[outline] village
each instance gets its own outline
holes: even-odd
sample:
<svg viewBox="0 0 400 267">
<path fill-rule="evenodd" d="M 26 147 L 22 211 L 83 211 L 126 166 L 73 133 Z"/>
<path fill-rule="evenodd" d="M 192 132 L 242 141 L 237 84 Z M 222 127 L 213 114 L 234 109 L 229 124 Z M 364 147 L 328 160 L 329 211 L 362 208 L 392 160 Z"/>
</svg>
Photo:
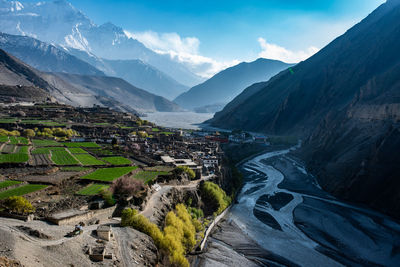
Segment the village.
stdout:
<svg viewBox="0 0 400 267">
<path fill-rule="evenodd" d="M 232 176 L 221 148 L 221 144 L 258 142 L 268 146 L 266 138 L 240 133 L 222 133 L 214 131 L 178 130 L 159 127 L 130 113 L 117 112 L 105 107 L 79 108 L 53 103 L 43 103 L 27 105 L 1 105 L 0 110 L 0 202 L 1 230 L 9 230 L 15 234 L 35 239 L 44 244 L 75 244 L 69 240 L 80 240 L 78 247 L 84 247 L 87 262 L 106 262 L 110 265 L 131 266 L 127 262 L 133 259 L 138 263 L 156 262 L 158 257 L 154 251 L 149 254 L 148 247 L 154 246 L 148 236 L 144 237 L 149 246 L 132 245 L 143 253 L 132 257 L 134 250 L 128 251 L 119 245 L 129 234 L 118 234 L 120 222 L 121 211 L 127 207 L 136 209 L 153 223 L 163 227 L 165 216 L 179 203 L 187 203 L 188 210 L 204 213 L 199 219 L 203 225 L 197 234 L 199 246 L 209 221 L 217 215 L 201 197 L 200 186 L 208 181 L 223 185 Z M 29 208 L 16 207 L 17 201 L 26 201 Z M 6 249 L 1 254 L 6 256 L 13 252 Z M 232 194 L 233 190 L 228 186 L 226 194 Z M 81 234 L 87 237 L 82 239 Z"/>
</svg>

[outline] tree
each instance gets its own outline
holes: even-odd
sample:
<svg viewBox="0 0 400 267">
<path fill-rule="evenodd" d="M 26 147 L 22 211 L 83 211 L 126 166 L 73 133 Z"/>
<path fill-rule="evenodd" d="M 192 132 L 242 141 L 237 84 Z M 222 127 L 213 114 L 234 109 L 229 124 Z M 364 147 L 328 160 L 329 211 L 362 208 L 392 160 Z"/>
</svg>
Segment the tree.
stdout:
<svg viewBox="0 0 400 267">
<path fill-rule="evenodd" d="M 193 180 L 196 176 L 195 172 L 187 166 L 179 166 L 176 168 L 178 172 L 178 174 L 185 173 L 188 175 L 189 179 Z"/>
<path fill-rule="evenodd" d="M 25 129 L 23 133 L 24 136 L 27 137 L 34 137 L 35 135 L 35 131 L 31 129 Z"/>
<path fill-rule="evenodd" d="M 111 186 L 111 191 L 114 195 L 127 196 L 134 196 L 137 192 L 142 190 L 144 189 L 144 185 L 143 181 L 135 179 L 128 177 L 121 177 L 113 182 Z"/>
<path fill-rule="evenodd" d="M 4 201 L 4 205 L 6 209 L 12 212 L 22 214 L 27 214 L 32 213 L 36 210 L 35 209 L 29 201 L 23 197 L 19 196 L 13 196 L 8 198 Z"/>
<path fill-rule="evenodd" d="M 143 131 L 138 131 L 138 136 L 141 138 L 147 138 L 148 136 L 147 132 Z"/>
</svg>

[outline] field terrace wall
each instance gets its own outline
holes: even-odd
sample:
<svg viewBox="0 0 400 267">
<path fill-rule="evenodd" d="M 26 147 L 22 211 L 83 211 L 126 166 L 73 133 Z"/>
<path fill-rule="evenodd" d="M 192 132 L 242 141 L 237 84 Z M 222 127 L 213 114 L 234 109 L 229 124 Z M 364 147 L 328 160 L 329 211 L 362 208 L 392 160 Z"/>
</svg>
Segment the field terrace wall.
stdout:
<svg viewBox="0 0 400 267">
<path fill-rule="evenodd" d="M 96 210 L 79 211 L 79 210 L 64 211 L 53 215 L 46 218 L 46 220 L 58 225 L 75 225 L 80 222 L 87 222 L 93 219 L 93 218 L 102 217 L 111 217 L 114 212 L 116 208 L 116 206 L 114 206 L 109 208 Z"/>
</svg>

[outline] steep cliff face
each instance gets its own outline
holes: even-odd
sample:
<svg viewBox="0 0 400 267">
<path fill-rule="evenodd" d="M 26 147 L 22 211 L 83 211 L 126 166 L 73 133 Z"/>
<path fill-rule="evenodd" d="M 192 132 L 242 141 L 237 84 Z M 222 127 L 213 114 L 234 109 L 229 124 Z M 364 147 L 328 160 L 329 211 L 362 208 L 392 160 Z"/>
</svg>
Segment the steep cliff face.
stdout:
<svg viewBox="0 0 400 267">
<path fill-rule="evenodd" d="M 368 204 L 396 218 L 400 218 L 400 182 L 398 178 L 400 173 L 400 159 L 397 154 L 400 149 L 400 63 L 391 69 L 372 79 L 362 88 L 347 108 L 337 113 L 332 113 L 328 115 L 314 132 L 305 142 L 303 152 L 308 166 L 312 172 L 318 175 L 321 186 L 339 197 Z"/>
<path fill-rule="evenodd" d="M 364 20 L 309 59 L 293 67 L 293 73 L 285 71 L 276 76 L 266 83 L 260 83 L 247 89 L 221 112 L 216 114 L 211 123 L 217 127 L 236 128 L 280 134 L 297 134 L 305 140 L 302 155 L 312 173 L 316 174 L 322 187 L 338 197 L 367 204 L 400 219 L 400 159 L 397 155 L 400 150 L 400 55 L 398 51 L 400 44 L 400 0 L 388 0 Z"/>
<path fill-rule="evenodd" d="M 236 128 L 278 134 L 297 133 L 307 136 L 329 112 L 341 110 L 351 103 L 354 97 L 365 84 L 375 76 L 391 68 L 400 61 L 398 50 L 400 43 L 400 1 L 392 0 L 381 6 L 369 16 L 342 35 L 309 59 L 294 66 L 291 71 L 287 70 L 282 72 L 267 82 L 258 84 L 247 89 L 232 102 L 237 104 L 229 104 L 210 121 L 213 126 L 224 128 Z"/>
</svg>

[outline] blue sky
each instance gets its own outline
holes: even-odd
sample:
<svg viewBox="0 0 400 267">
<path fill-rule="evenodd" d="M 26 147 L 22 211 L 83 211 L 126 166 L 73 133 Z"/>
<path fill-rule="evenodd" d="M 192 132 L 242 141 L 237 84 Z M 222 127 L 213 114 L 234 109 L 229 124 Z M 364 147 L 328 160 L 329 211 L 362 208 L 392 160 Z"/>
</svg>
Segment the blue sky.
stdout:
<svg viewBox="0 0 400 267">
<path fill-rule="evenodd" d="M 263 0 L 228 0 L 186 0 L 182 1 L 174 0 L 71 0 L 70 2 L 85 13 L 98 24 L 109 21 L 131 32 L 143 32 L 150 31 L 158 33 L 176 33 L 181 37 L 194 37 L 199 40 L 198 53 L 218 60 L 251 60 L 258 56 L 261 50 L 259 38 L 292 51 L 305 51 L 311 47 L 321 48 L 371 12 L 385 0 Z"/>
<path fill-rule="evenodd" d="M 129 35 L 139 40 L 151 49 L 161 53 L 168 53 L 193 66 L 198 66 L 205 76 L 209 76 L 222 69 L 242 61 L 251 61 L 260 57 L 271 58 L 294 63 L 305 59 L 326 45 L 369 14 L 386 0 L 181 0 L 69 0 L 73 5 L 84 13 L 97 24 L 111 22 L 127 31 Z M 202 70 L 202 66 L 212 66 Z M 32 3 L 36 0 L 24 0 Z"/>
</svg>

